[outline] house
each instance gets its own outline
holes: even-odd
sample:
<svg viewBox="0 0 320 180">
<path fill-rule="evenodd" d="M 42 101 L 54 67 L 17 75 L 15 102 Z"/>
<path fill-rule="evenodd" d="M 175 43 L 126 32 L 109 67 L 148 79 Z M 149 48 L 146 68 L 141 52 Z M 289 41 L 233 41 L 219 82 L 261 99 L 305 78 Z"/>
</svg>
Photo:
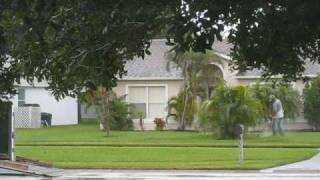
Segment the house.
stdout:
<svg viewBox="0 0 320 180">
<path fill-rule="evenodd" d="M 168 115 L 166 104 L 170 98 L 178 94 L 183 84 L 183 79 L 181 70 L 173 65 L 169 65 L 172 67 L 167 67 L 168 64 L 164 54 L 172 47 L 165 45 L 166 39 L 156 39 L 152 41 L 150 50 L 152 54 L 144 59 L 139 58 L 127 62 L 126 66 L 127 74 L 118 81 L 117 86 L 113 89 L 118 96 L 126 95 L 126 101 L 136 107 L 135 111 L 144 113 L 145 117 L 144 124 L 145 122 L 146 129 L 154 129 L 154 125 L 153 121 L 155 117 L 164 118 Z M 213 48 L 218 56 L 221 57 L 221 63 L 218 64 L 214 63 L 209 64 L 208 66 L 218 72 L 229 86 L 240 85 L 249 85 L 255 83 L 261 76 L 261 72 L 255 69 L 254 70 L 241 73 L 231 70 L 228 65 L 230 62 L 230 49 L 232 45 L 225 42 L 217 42 L 214 43 Z M 291 122 L 285 127 L 289 129 L 310 129 L 305 120 L 302 117 L 297 119 L 294 123 Z M 320 65 L 316 64 L 308 64 L 306 67 L 305 75 L 311 78 L 316 76 L 320 71 Z M 88 109 L 82 107 L 82 117 L 91 118 L 97 117 L 92 107 Z M 298 81 L 291 84 L 300 92 L 302 92 L 304 85 L 303 81 Z M 168 128 L 177 128 L 177 123 L 171 119 L 168 123 Z M 135 124 L 138 125 L 138 120 L 135 118 Z M 210 85 L 208 91 L 212 88 Z"/>
<path fill-rule="evenodd" d="M 38 108 L 40 112 L 44 112 L 51 113 L 52 115 L 51 125 L 63 125 L 78 124 L 78 102 L 76 98 L 67 97 L 61 100 L 57 101 L 51 93 L 47 90 L 48 84 L 45 82 L 36 82 L 32 85 L 23 80 L 21 80 L 20 84 L 16 85 L 18 92 L 11 100 L 13 104 L 13 108 L 14 114 L 17 114 L 18 108 L 21 108 L 25 104 L 38 104 L 40 108 Z M 16 123 L 18 123 L 17 120 L 16 118 Z"/>
</svg>

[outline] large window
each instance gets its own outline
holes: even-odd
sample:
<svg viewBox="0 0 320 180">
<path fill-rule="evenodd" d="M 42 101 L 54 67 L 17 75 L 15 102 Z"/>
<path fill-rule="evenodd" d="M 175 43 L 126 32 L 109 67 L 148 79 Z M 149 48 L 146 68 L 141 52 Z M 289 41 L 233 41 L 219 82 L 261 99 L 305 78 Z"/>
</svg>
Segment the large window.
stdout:
<svg viewBox="0 0 320 180">
<path fill-rule="evenodd" d="M 165 107 L 167 102 L 166 91 L 166 87 L 164 86 L 128 86 L 128 102 L 132 105 L 131 112 L 132 112 L 134 117 L 139 118 L 137 116 L 138 112 L 142 112 L 144 114 L 144 118 L 151 119 L 153 119 L 157 117 L 160 118 L 164 118 L 166 115 L 166 111 Z"/>
</svg>

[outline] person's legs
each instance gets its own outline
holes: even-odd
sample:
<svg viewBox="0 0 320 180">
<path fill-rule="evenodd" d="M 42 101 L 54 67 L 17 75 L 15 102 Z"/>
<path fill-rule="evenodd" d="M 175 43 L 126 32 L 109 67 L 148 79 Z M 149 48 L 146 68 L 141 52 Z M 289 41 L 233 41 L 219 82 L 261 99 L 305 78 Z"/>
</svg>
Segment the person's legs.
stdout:
<svg viewBox="0 0 320 180">
<path fill-rule="evenodd" d="M 279 132 L 281 135 L 284 135 L 283 124 L 283 118 L 281 118 L 277 119 L 278 126 L 277 124 Z"/>
<path fill-rule="evenodd" d="M 277 119 L 276 118 L 272 118 L 272 127 L 273 135 L 276 135 L 277 131 Z"/>
</svg>

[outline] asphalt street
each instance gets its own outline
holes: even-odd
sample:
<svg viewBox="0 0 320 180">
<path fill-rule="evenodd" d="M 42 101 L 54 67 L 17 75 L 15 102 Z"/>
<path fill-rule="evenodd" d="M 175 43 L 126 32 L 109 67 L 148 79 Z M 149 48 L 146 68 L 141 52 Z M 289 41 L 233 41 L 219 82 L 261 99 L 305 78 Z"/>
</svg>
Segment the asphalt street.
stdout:
<svg viewBox="0 0 320 180">
<path fill-rule="evenodd" d="M 17 179 L 18 180 L 22 179 L 25 180 L 38 180 L 45 179 L 62 180 L 95 179 L 97 180 L 102 179 L 109 179 L 113 180 L 123 179 L 142 180 L 147 179 L 162 180 L 166 179 L 179 180 L 184 180 L 188 179 L 197 180 L 213 179 L 232 180 L 320 180 L 320 173 L 315 172 L 303 173 L 297 173 L 291 172 L 283 173 L 247 172 L 213 171 L 158 171 L 124 170 L 67 170 L 57 177 L 43 177 L 21 176 L 22 175 L 14 176 L 10 175 L 0 176 L 0 179 L 13 180 Z"/>
</svg>

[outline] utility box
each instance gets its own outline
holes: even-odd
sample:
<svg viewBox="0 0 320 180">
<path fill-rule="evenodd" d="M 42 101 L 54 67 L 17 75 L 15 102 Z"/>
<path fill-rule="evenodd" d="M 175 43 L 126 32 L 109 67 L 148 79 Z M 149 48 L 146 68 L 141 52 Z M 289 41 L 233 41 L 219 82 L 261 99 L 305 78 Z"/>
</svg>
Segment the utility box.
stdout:
<svg viewBox="0 0 320 180">
<path fill-rule="evenodd" d="M 0 100 L 0 159 L 3 160 L 14 160 L 14 147 L 13 149 L 14 141 L 14 132 L 12 116 L 12 103 L 3 101 Z"/>
</svg>

